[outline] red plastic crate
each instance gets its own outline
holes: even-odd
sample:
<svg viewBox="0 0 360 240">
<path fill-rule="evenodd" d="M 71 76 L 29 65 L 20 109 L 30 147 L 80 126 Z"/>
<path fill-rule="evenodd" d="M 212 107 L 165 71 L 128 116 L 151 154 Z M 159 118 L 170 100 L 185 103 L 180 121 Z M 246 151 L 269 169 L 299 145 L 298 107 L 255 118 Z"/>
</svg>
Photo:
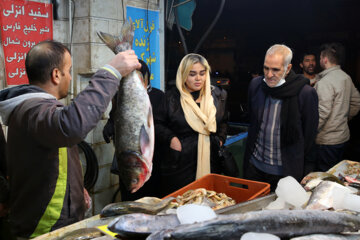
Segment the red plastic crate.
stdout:
<svg viewBox="0 0 360 240">
<path fill-rule="evenodd" d="M 172 197 L 176 197 L 183 194 L 189 190 L 194 190 L 198 188 L 204 188 L 208 190 L 216 191 L 218 193 L 224 193 L 236 201 L 236 203 L 240 203 L 249 200 L 251 200 L 258 197 L 267 195 L 270 191 L 270 184 L 267 183 L 248 180 L 237 178 L 225 176 L 217 174 L 208 174 L 201 178 L 172 193 L 163 198 Z"/>
</svg>

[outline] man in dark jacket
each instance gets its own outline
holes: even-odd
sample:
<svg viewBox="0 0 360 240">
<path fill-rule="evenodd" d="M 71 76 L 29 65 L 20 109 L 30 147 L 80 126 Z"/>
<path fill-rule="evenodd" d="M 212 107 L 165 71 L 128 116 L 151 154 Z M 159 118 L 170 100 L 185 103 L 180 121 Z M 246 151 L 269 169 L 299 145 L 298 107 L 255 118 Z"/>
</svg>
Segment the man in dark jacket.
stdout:
<svg viewBox="0 0 360 240">
<path fill-rule="evenodd" d="M 95 127 L 118 88 L 121 78 L 140 66 L 134 51 L 130 50 L 118 54 L 106 65 L 95 73 L 88 85 L 73 101 L 70 105 L 65 106 L 58 100 L 67 96 L 69 86 L 71 79 L 71 70 L 72 64 L 70 52 L 65 46 L 58 42 L 52 41 L 44 41 L 36 45 L 28 52 L 25 62 L 26 70 L 30 84 L 6 89 L 0 92 L 0 112 L 3 123 L 8 126 L 8 131 L 6 149 L 7 166 L 6 171 L 10 184 L 9 207 L 9 218 L 15 236 L 23 238 L 32 238 L 83 219 L 86 207 L 85 203 L 82 170 L 79 159 L 77 144 L 83 140 L 89 131 Z"/>
<path fill-rule="evenodd" d="M 302 75 L 296 74 L 291 70 L 292 51 L 286 45 L 274 45 L 268 49 L 265 57 L 264 66 L 264 76 L 254 78 L 251 82 L 249 88 L 248 99 L 250 119 L 250 124 L 244 162 L 244 178 L 267 182 L 271 184 L 271 189 L 274 190 L 279 179 L 285 176 L 293 176 L 296 180 L 301 180 L 305 173 L 306 164 L 304 157 L 310 149 L 314 141 L 316 135 L 319 115 L 318 112 L 318 98 L 316 92 L 309 84 L 309 80 Z"/>
</svg>

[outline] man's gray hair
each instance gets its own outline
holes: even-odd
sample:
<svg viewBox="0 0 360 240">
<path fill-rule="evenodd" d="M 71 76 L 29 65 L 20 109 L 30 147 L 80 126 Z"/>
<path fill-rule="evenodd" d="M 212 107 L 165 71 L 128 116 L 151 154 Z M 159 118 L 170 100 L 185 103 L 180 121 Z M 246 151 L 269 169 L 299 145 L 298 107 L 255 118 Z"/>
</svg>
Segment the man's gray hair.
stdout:
<svg viewBox="0 0 360 240">
<path fill-rule="evenodd" d="M 280 54 L 284 56 L 284 68 L 286 69 L 287 67 L 290 63 L 292 59 L 293 55 L 292 51 L 290 48 L 283 44 L 276 44 L 272 46 L 267 50 L 266 55 L 267 56 L 269 55 Z"/>
</svg>

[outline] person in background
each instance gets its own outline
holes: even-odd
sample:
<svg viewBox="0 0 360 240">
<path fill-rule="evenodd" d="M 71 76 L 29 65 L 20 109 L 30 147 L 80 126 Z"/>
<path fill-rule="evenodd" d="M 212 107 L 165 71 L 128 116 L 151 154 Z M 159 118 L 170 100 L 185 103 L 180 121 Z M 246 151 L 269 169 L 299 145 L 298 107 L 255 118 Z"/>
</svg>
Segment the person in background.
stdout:
<svg viewBox="0 0 360 240">
<path fill-rule="evenodd" d="M 345 146 L 350 137 L 350 133 L 348 125 L 348 121 L 357 114 L 360 108 L 360 95 L 358 91 L 355 87 L 350 76 L 343 71 L 340 66 L 341 60 L 344 56 L 344 50 L 343 46 L 337 43 L 332 43 L 328 44 L 324 44 L 321 48 L 320 61 L 320 65 L 324 70 L 318 74 L 318 81 L 315 86 L 319 99 L 319 116 L 318 133 L 316 138 L 317 150 L 317 162 L 319 171 L 326 171 L 341 161 Z"/>
<path fill-rule="evenodd" d="M 59 100 L 67 96 L 70 83 L 72 79 L 71 74 L 72 63 L 69 49 L 59 42 L 49 40 L 38 43 L 27 53 L 25 64 L 29 85 L 22 85 L 2 90 L 0 94 L 0 112 L 3 123 L 8 126 L 8 131 L 6 148 L 7 170 L 10 185 L 9 206 L 9 218 L 14 235 L 19 238 L 32 238 L 76 222 L 83 219 L 85 211 L 89 204 L 86 200 L 88 196 L 83 184 L 83 176 L 77 146 L 96 125 L 116 92 L 121 78 L 140 66 L 134 51 L 130 50 L 118 54 L 106 65 L 96 72 L 91 79 L 88 86 L 66 107 Z"/>
<path fill-rule="evenodd" d="M 302 70 L 302 74 L 307 78 L 310 80 L 310 86 L 314 86 L 317 80 L 316 75 L 316 65 L 317 67 L 316 58 L 316 54 L 308 51 L 308 52 L 303 53 L 301 62 L 299 64 Z M 310 172 L 316 169 L 316 164 L 317 166 L 316 160 L 317 156 L 316 155 L 316 146 L 314 143 L 311 148 L 307 154 L 305 156 L 305 162 L 306 160 L 307 164 L 305 167 L 305 174 Z"/>
<path fill-rule="evenodd" d="M 309 84 L 309 80 L 301 74 L 296 74 L 291 70 L 292 50 L 284 45 L 277 44 L 270 47 L 266 53 L 263 67 L 264 75 L 253 79 L 249 85 L 248 96 L 248 106 L 250 117 L 250 125 L 248 131 L 248 135 L 244 160 L 243 170 L 245 178 L 253 180 L 267 182 L 271 184 L 271 191 L 275 190 L 278 180 L 285 176 L 291 176 L 300 181 L 305 174 L 305 169 L 307 164 L 304 157 L 310 149 L 315 139 L 318 121 L 318 100 L 316 92 Z"/>
<path fill-rule="evenodd" d="M 216 158 L 219 148 L 226 140 L 227 122 L 227 115 L 225 112 L 225 107 L 227 95 L 226 91 L 210 84 L 210 67 L 207 61 L 203 56 L 191 53 L 187 55 L 182 59 L 177 71 L 176 80 L 176 88 L 169 89 L 166 93 L 155 128 L 156 133 L 159 137 L 160 143 L 163 147 L 162 151 L 164 155 L 161 162 L 162 192 L 166 195 L 178 189 L 211 172 L 219 172 L 220 168 L 219 163 Z"/>
<path fill-rule="evenodd" d="M 316 55 L 313 53 L 307 52 L 303 54 L 302 62 L 301 60 L 300 66 L 302 70 L 304 77 L 308 78 L 310 81 L 310 85 L 313 86 L 315 85 L 316 81 Z"/>
<path fill-rule="evenodd" d="M 129 192 L 119 178 L 119 188 L 121 195 L 121 201 L 130 201 L 138 199 L 146 196 L 161 197 L 160 188 L 159 189 L 160 181 L 160 167 L 161 155 L 159 152 L 159 144 L 157 144 L 157 137 L 155 134 L 155 142 L 153 160 L 153 166 L 152 173 L 150 178 L 137 192 L 133 193 Z M 143 60 L 139 59 L 141 65 L 140 72 L 148 93 L 152 107 L 154 122 L 156 122 L 159 114 L 159 107 L 165 95 L 164 92 L 158 89 L 151 86 L 150 78 L 151 74 L 147 65 Z M 115 132 L 114 125 L 114 121 L 116 106 L 117 104 L 115 95 L 112 102 L 113 104 L 111 112 L 110 112 L 108 121 L 104 127 L 103 134 L 104 139 L 108 144 L 114 137 Z M 119 175 L 119 168 L 116 160 L 116 156 L 114 155 L 113 161 L 111 169 L 111 173 Z M 117 191 L 113 198 L 113 202 L 115 202 Z"/>
</svg>

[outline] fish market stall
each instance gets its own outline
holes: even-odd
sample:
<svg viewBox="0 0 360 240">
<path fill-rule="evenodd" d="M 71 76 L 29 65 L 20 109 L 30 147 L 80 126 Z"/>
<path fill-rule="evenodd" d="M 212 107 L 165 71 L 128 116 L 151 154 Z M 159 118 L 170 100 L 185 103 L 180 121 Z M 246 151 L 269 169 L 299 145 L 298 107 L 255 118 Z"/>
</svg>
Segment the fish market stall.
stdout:
<svg viewBox="0 0 360 240">
<path fill-rule="evenodd" d="M 250 234 L 254 239 L 263 239 L 263 234 L 271 235 L 275 239 L 291 239 L 295 240 L 310 239 L 360 239 L 360 201 L 358 181 L 360 174 L 360 163 L 345 160 L 332 168 L 326 173 L 318 172 L 307 175 L 300 184 L 290 177 L 281 179 L 275 192 L 270 194 L 268 184 L 213 174 L 208 175 L 161 199 L 151 198 L 145 198 L 135 202 L 122 202 L 106 206 L 101 213 L 101 219 L 99 215 L 39 237 L 35 239 L 77 239 L 75 238 L 60 238 L 71 232 L 85 234 L 87 229 L 92 235 L 93 228 L 100 226 L 98 231 L 95 239 L 145 239 L 149 240 L 160 239 L 249 239 Z M 225 204 L 219 208 L 213 204 Z M 240 199 L 236 200 L 240 191 Z M 235 199 L 237 203 L 231 201 Z"/>
</svg>

